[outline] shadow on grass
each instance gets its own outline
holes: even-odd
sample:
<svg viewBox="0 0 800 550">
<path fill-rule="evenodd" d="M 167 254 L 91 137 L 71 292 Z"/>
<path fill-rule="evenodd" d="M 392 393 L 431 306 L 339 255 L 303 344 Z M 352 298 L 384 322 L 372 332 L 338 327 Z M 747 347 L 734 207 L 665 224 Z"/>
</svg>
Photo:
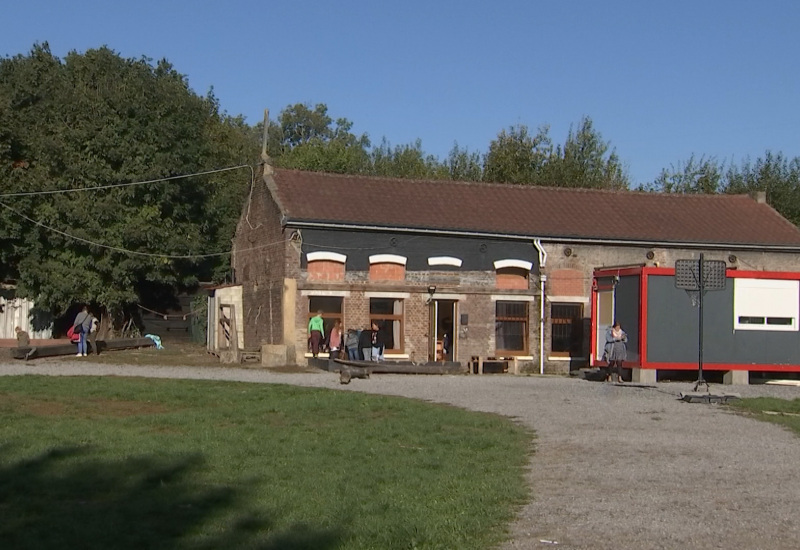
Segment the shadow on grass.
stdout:
<svg viewBox="0 0 800 550">
<path fill-rule="evenodd" d="M 243 491 L 227 487 L 215 487 L 193 483 L 192 476 L 202 465 L 201 457 L 166 458 L 151 456 L 106 462 L 86 455 L 91 451 L 85 448 L 57 448 L 34 458 L 11 462 L 2 459 L 9 451 L 0 447 L 0 524 L 0 539 L 3 548 L 26 549 L 80 548 L 85 549 L 151 549 L 162 548 L 196 550 L 223 548 L 253 548 L 263 550 L 331 549 L 340 546 L 343 533 L 300 524 L 277 530 L 272 520 L 247 511 Z"/>
</svg>

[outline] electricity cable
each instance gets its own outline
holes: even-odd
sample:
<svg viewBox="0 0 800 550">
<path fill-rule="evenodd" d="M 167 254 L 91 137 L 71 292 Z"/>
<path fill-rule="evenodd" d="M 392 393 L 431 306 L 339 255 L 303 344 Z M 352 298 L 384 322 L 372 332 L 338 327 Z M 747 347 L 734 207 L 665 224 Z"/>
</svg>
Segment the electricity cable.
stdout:
<svg viewBox="0 0 800 550">
<path fill-rule="evenodd" d="M 83 243 L 127 254 L 148 257 L 152 257 L 172 259 L 199 259 L 232 255 L 232 251 L 202 254 L 192 254 L 180 255 L 160 253 L 140 252 L 101 243 L 82 238 L 65 232 L 42 223 L 25 215 L 4 203 L 0 201 L 0 205 L 20 217 L 42 228 Z M 286 238 L 281 240 L 250 248 L 240 250 L 237 252 L 242 252 L 264 248 L 286 242 Z"/>
<path fill-rule="evenodd" d="M 246 164 L 230 167 L 211 170 L 190 174 L 173 176 L 138 182 L 120 183 L 89 187 L 64 189 L 58 190 L 36 191 L 9 193 L 0 194 L 0 198 L 58 194 L 74 192 L 79 192 L 100 190 L 107 189 L 156 183 L 205 175 L 234 170 L 246 167 L 253 171 L 252 166 Z"/>
</svg>

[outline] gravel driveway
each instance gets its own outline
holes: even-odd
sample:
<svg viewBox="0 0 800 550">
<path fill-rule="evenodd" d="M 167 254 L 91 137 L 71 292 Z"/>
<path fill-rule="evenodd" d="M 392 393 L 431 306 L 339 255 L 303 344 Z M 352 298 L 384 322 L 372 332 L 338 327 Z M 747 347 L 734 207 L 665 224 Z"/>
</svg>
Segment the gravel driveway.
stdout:
<svg viewBox="0 0 800 550">
<path fill-rule="evenodd" d="M 722 405 L 688 404 L 676 398 L 679 392 L 692 390 L 693 384 L 658 384 L 651 389 L 556 377 L 374 375 L 368 380 L 356 380 L 343 387 L 333 373 L 278 374 L 260 370 L 229 368 L 147 367 L 100 365 L 70 360 L 35 363 L 0 363 L 0 375 L 32 373 L 62 375 L 92 374 L 226 380 L 289 384 L 412 397 L 510 416 L 535 430 L 538 436 L 528 475 L 535 499 L 523 508 L 512 525 L 512 540 L 502 548 L 670 549 L 677 548 L 800 549 L 800 438 L 781 428 L 730 413 Z M 745 397 L 764 395 L 788 398 L 800 397 L 800 388 L 775 386 L 711 387 L 715 391 L 733 391 Z"/>
</svg>

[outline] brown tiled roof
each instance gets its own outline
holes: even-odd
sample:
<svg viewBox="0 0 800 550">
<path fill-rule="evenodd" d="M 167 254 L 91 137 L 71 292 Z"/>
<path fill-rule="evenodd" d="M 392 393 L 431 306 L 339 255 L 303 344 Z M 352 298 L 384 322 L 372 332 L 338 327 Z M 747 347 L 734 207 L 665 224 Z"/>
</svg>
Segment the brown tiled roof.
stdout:
<svg viewBox="0 0 800 550">
<path fill-rule="evenodd" d="M 597 239 L 611 241 L 637 241 L 649 243 L 744 245 L 787 247 L 800 247 L 800 230 L 767 205 L 745 195 L 688 195 L 639 192 L 557 188 L 485 183 L 399 179 L 330 174 L 277 169 L 274 175 L 274 192 L 287 221 L 298 223 L 308 222 L 369 226 L 398 229 L 419 229 L 511 235 L 564 240 Z"/>
</svg>

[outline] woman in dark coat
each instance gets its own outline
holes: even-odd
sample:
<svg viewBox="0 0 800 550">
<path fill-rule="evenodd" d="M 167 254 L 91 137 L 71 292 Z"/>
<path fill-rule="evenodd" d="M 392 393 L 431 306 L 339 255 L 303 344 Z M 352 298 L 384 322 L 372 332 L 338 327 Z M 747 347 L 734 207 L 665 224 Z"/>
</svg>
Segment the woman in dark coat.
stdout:
<svg viewBox="0 0 800 550">
<path fill-rule="evenodd" d="M 604 347 L 605 354 L 608 365 L 606 381 L 611 381 L 614 374 L 616 374 L 617 381 L 621 383 L 623 381 L 622 376 L 622 365 L 627 356 L 627 343 L 628 339 L 627 334 L 623 331 L 619 322 L 615 321 L 613 325 L 606 330 L 606 343 Z"/>
</svg>

